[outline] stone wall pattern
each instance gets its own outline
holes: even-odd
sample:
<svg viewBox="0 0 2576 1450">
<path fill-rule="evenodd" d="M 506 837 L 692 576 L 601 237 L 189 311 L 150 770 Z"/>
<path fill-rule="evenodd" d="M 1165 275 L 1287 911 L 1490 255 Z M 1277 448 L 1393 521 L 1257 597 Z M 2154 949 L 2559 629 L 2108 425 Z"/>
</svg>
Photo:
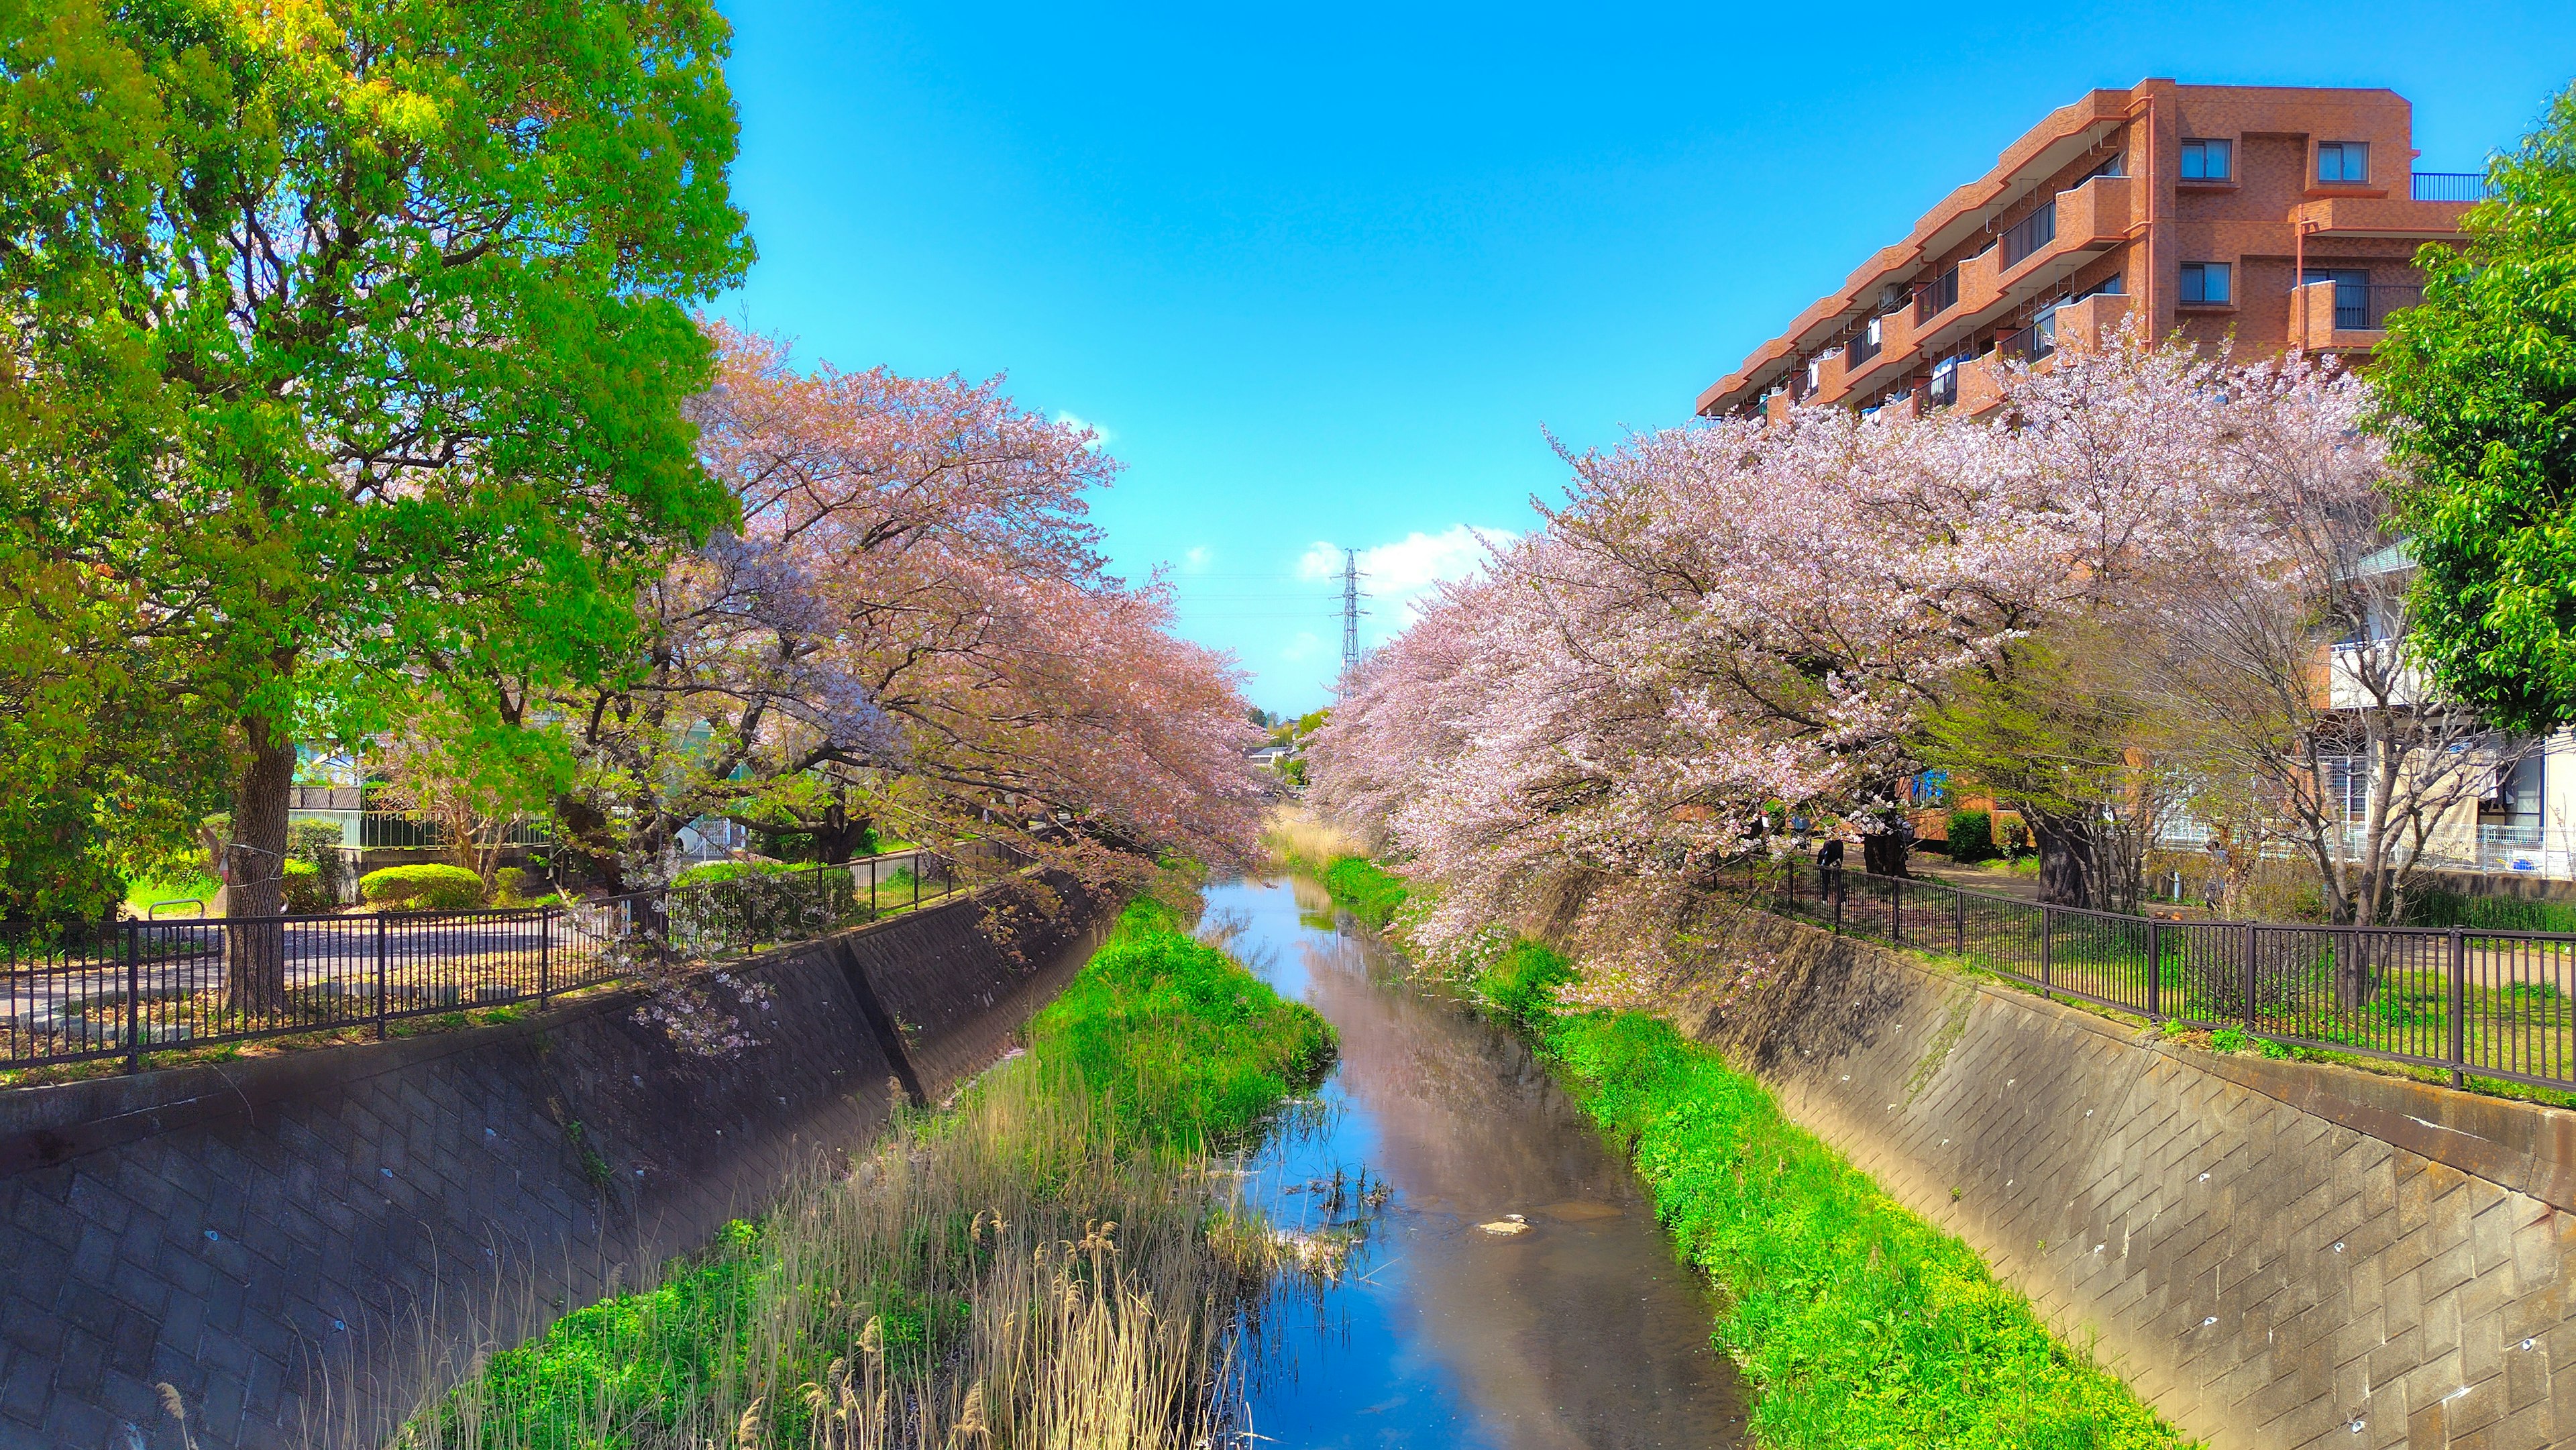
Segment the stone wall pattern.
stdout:
<svg viewBox="0 0 2576 1450">
<path fill-rule="evenodd" d="M 1683 992 L 1673 1014 L 1684 1028 L 1752 1066 L 1793 1118 L 1845 1154 L 1906 1206 L 1966 1240 L 2072 1344 L 2089 1347 L 2177 1425 L 2219 1450 L 2512 1449 L 2576 1445 L 2576 1226 L 2576 1115 L 2333 1066 L 2203 1053 L 2066 1004 L 1950 974 L 1882 948 L 1757 914 L 1736 927 L 1736 946 L 1782 969 L 1767 1001 L 1717 997 L 1709 982 Z"/>
<path fill-rule="evenodd" d="M 180 1443 L 154 1386 L 176 1386 L 204 1450 L 372 1442 L 430 1385 L 453 1381 L 480 1345 L 516 1343 L 566 1309 L 649 1279 L 665 1258 L 700 1248 L 727 1219 L 760 1212 L 798 1172 L 831 1165 L 875 1135 L 900 1091 L 939 1097 L 1003 1051 L 1020 1022 L 1059 989 L 1096 943 L 1115 905 L 1060 882 L 1036 907 L 988 919 L 991 895 L 971 896 L 748 963 L 736 973 L 767 989 L 767 1008 L 745 1013 L 760 1045 L 728 1061 L 691 1058 L 635 1017 L 636 995 L 623 992 L 496 1027 L 0 1093 L 0 1450 L 127 1450 Z"/>
</svg>

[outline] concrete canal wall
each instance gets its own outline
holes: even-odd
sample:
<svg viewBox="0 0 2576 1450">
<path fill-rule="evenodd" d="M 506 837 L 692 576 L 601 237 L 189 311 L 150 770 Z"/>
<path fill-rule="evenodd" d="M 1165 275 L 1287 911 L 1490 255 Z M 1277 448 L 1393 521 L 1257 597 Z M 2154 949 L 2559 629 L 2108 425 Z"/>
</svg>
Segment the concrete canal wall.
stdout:
<svg viewBox="0 0 2576 1450">
<path fill-rule="evenodd" d="M 0 1093 L 0 1450 L 176 1445 L 154 1386 L 176 1386 L 206 1449 L 369 1442 L 430 1383 L 452 1380 L 480 1344 L 516 1342 L 561 1312 L 652 1276 L 663 1259 L 701 1247 L 727 1219 L 759 1212 L 797 1172 L 836 1162 L 877 1133 L 897 1092 L 938 1096 L 1001 1053 L 1022 1020 L 1057 991 L 1098 942 L 1116 905 L 1062 883 L 1006 912 L 982 893 L 753 961 L 733 973 L 762 989 L 750 1003 L 719 991 L 758 1044 L 725 1060 L 691 1056 L 637 1017 L 638 996 L 623 992 L 501 1026 Z"/>
<path fill-rule="evenodd" d="M 1668 1015 L 1752 1067 L 1795 1119 L 1848 1156 L 1904 1204 L 1972 1245 L 2074 1345 L 2090 1346 L 2176 1424 L 2220 1450 L 2337 1446 L 2525 1450 L 2576 1443 L 2576 1114 L 2337 1067 L 2195 1051 L 2064 1004 L 1947 973 L 1886 949 L 1757 913 L 1743 919 L 1707 969 L 1688 973 Z"/>
</svg>

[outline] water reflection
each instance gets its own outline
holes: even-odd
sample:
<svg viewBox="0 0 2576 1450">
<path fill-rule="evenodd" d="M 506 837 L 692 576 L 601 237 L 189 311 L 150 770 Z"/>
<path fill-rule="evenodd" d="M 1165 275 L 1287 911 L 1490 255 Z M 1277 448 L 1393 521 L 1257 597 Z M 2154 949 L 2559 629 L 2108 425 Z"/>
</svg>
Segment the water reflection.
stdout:
<svg viewBox="0 0 2576 1450">
<path fill-rule="evenodd" d="M 1263 1338 L 1282 1351 L 1251 1385 L 1251 1429 L 1288 1446 L 1471 1446 L 1534 1450 L 1738 1445 L 1742 1405 L 1736 1378 L 1707 1342 L 1712 1306 L 1694 1276 L 1676 1263 L 1636 1185 L 1523 1047 L 1452 1001 L 1410 983 L 1367 937 L 1337 932 L 1321 889 L 1301 881 L 1229 883 L 1209 890 L 1209 909 L 1232 929 L 1229 945 L 1285 994 L 1308 1001 L 1341 1032 L 1342 1064 L 1314 1106 L 1248 1167 L 1247 1193 L 1292 1231 L 1364 1234 L 1339 1287 L 1321 1297 L 1276 1301 Z"/>
</svg>

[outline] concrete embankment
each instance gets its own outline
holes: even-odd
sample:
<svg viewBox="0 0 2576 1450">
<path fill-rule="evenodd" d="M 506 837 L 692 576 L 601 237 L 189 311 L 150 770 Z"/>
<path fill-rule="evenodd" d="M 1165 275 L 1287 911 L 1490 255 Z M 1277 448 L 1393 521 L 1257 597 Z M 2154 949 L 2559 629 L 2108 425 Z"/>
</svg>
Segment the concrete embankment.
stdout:
<svg viewBox="0 0 2576 1450">
<path fill-rule="evenodd" d="M 2576 1438 L 2576 1114 L 2327 1065 L 2203 1052 L 2066 1005 L 1957 975 L 1890 950 L 1757 913 L 1739 920 L 1703 970 L 1682 972 L 1664 1015 L 1757 1073 L 1791 1117 L 1844 1154 L 1905 1205 L 1974 1247 L 2073 1344 L 2088 1346 L 2178 1426 L 2221 1450 L 2323 1446 L 2534 1450 Z"/>
<path fill-rule="evenodd" d="M 902 1093 L 936 1097 L 1003 1051 L 1020 1022 L 1064 985 L 1105 929 L 1116 907 L 1058 880 L 1046 899 L 998 913 L 983 893 L 745 963 L 731 973 L 757 989 L 747 999 L 716 990 L 757 1044 L 726 1059 L 695 1057 L 637 1016 L 638 996 L 623 992 L 494 1027 L 0 1094 L 0 1448 L 161 1444 L 169 1428 L 155 1386 L 175 1386 L 205 1449 L 364 1441 L 413 1404 L 424 1385 L 455 1377 L 479 1343 L 507 1343 L 704 1243 L 727 1219 L 759 1212 L 797 1172 L 868 1142 Z"/>
</svg>

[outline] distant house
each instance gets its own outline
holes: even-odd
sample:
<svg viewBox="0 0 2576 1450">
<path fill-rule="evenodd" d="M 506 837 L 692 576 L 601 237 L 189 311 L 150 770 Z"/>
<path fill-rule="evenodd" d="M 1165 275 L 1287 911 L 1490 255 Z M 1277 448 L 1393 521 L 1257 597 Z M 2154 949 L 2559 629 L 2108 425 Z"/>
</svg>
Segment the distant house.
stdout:
<svg viewBox="0 0 2576 1450">
<path fill-rule="evenodd" d="M 1296 753 L 1292 747 L 1280 744 L 1266 744 L 1246 752 L 1246 758 L 1254 765 L 1275 770 L 1280 767 L 1281 762 Z"/>
</svg>

